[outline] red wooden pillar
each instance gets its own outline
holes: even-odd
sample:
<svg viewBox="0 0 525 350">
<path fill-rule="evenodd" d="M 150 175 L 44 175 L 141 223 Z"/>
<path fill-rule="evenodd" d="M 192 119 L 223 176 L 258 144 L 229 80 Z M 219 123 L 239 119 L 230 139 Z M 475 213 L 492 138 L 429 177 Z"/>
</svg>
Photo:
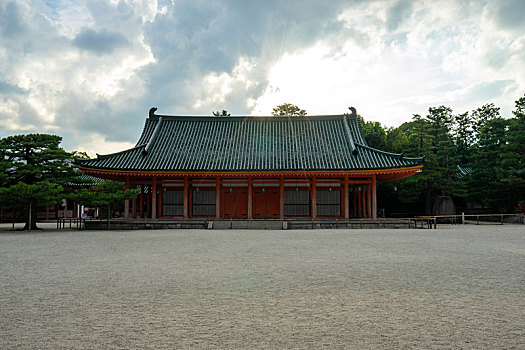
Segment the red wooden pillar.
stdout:
<svg viewBox="0 0 525 350">
<path fill-rule="evenodd" d="M 247 217 L 249 220 L 253 218 L 253 205 L 252 207 L 253 201 L 253 179 L 254 178 L 250 177 L 248 179 L 248 200 Z"/>
<path fill-rule="evenodd" d="M 215 190 L 216 199 L 215 197 L 216 203 L 216 211 L 215 215 L 216 219 L 220 219 L 221 207 L 220 197 L 221 193 L 221 182 L 219 177 L 217 177 L 216 180 L 216 192 Z"/>
<path fill-rule="evenodd" d="M 135 219 L 136 217 L 136 197 L 132 199 L 132 218 Z M 136 185 L 134 184 L 132 185 L 133 189 L 136 189 Z"/>
<path fill-rule="evenodd" d="M 151 218 L 156 220 L 157 216 L 157 179 L 154 175 L 152 182 L 151 199 L 151 209 L 152 207 L 151 214 Z"/>
<path fill-rule="evenodd" d="M 372 181 L 373 179 L 372 186 L 372 216 L 374 219 L 377 218 L 377 202 L 376 183 L 377 181 L 376 174 L 373 174 Z"/>
<path fill-rule="evenodd" d="M 359 208 L 359 210 L 361 213 L 360 217 L 365 218 L 366 216 L 366 186 L 367 185 L 363 184 L 361 186 L 361 202 Z"/>
<path fill-rule="evenodd" d="M 185 177 L 184 180 L 184 191 L 183 208 L 184 218 L 188 218 L 189 216 L 188 204 L 189 192 L 189 181 L 187 177 Z"/>
<path fill-rule="evenodd" d="M 279 188 L 279 206 L 280 204 L 279 211 L 279 217 L 280 219 L 284 219 L 284 177 L 282 176 L 280 177 Z"/>
<path fill-rule="evenodd" d="M 362 184 L 359 186 L 360 190 L 358 195 L 359 215 L 358 213 L 359 218 L 363 218 L 364 216 L 364 184 Z"/>
<path fill-rule="evenodd" d="M 124 205 L 124 217 L 126 220 L 129 216 L 129 199 L 126 199 Z M 126 176 L 125 183 L 125 190 L 128 190 L 130 185 L 129 180 L 129 176 Z"/>
<path fill-rule="evenodd" d="M 368 215 L 367 216 L 368 218 L 372 218 L 373 217 L 372 210 L 372 205 L 371 184 L 370 184 L 368 185 L 367 186 L 367 211 Z"/>
<path fill-rule="evenodd" d="M 354 201 L 354 211 L 353 209 L 354 214 L 353 217 L 356 218 L 357 216 L 357 187 L 358 186 L 354 185 L 352 187 L 352 197 Z"/>
<path fill-rule="evenodd" d="M 68 217 L 68 200 L 66 199 L 64 199 L 65 204 L 64 209 L 64 213 L 63 217 L 66 218 Z"/>
<path fill-rule="evenodd" d="M 158 185 L 158 196 L 157 211 L 158 215 L 157 216 L 158 218 L 162 217 L 162 205 L 163 189 L 163 185 L 162 180 Z"/>
<path fill-rule="evenodd" d="M 345 175 L 344 177 L 343 196 L 344 214 L 343 214 L 345 219 L 349 219 L 349 192 L 348 179 L 348 175 Z"/>
<path fill-rule="evenodd" d="M 147 216 L 150 220 L 151 218 L 151 187 L 152 186 L 148 185 L 148 194 L 146 197 L 146 213 L 147 211 L 146 218 Z"/>
<path fill-rule="evenodd" d="M 311 192 L 310 190 L 311 198 L 311 213 L 312 219 L 316 219 L 317 217 L 316 195 L 316 186 L 317 184 L 316 177 L 313 177 L 311 180 Z"/>
<path fill-rule="evenodd" d="M 49 206 L 46 206 L 46 220 L 49 220 Z"/>
<path fill-rule="evenodd" d="M 140 199 L 139 214 L 141 218 L 144 218 L 144 185 L 140 185 Z"/>
</svg>

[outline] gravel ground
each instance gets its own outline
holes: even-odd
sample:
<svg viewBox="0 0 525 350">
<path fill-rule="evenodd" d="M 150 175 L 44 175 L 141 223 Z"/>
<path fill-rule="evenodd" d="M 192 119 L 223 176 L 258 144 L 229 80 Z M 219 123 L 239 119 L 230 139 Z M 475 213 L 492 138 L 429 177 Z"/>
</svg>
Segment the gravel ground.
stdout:
<svg viewBox="0 0 525 350">
<path fill-rule="evenodd" d="M 193 230 L 131 231 L 86 231 L 0 232 L 0 349 L 120 349 L 251 348 L 428 349 L 525 349 L 525 226 L 442 226 L 437 230 L 318 230 L 296 231 L 215 231 Z"/>
</svg>

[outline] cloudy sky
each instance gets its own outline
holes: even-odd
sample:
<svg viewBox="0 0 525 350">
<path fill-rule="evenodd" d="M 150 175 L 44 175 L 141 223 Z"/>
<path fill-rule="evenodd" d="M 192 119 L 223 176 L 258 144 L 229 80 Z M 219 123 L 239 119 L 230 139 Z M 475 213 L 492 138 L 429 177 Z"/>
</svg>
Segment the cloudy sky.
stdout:
<svg viewBox="0 0 525 350">
<path fill-rule="evenodd" d="M 286 102 L 298 105 L 310 114 L 343 114 L 353 105 L 367 121 L 378 121 L 387 126 L 396 126 L 411 119 L 413 113 L 424 114 L 429 106 L 446 105 L 461 113 L 491 102 L 501 107 L 503 116 L 510 116 L 515 100 L 525 94 L 525 0 L 428 1 L 248 0 L 89 0 L 0 0 L 0 136 L 33 132 L 55 133 L 63 136 L 65 149 L 105 154 L 131 147 L 137 140 L 150 107 L 155 106 L 160 114 L 183 115 L 210 115 L 213 110 L 226 109 L 234 115 L 270 115 L 273 107 Z"/>
</svg>

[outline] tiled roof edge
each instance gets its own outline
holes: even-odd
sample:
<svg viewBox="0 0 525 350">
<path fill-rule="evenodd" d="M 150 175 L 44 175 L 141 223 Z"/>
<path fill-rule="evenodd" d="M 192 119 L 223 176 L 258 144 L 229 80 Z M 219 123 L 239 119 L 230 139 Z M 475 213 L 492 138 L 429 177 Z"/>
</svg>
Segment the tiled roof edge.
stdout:
<svg viewBox="0 0 525 350">
<path fill-rule="evenodd" d="M 164 117 L 159 117 L 158 120 L 157 125 L 156 125 L 152 135 L 151 136 L 148 141 L 143 151 L 143 155 L 147 155 L 147 154 L 152 146 L 159 133 L 162 124 L 163 118 Z"/>
<path fill-rule="evenodd" d="M 113 156 L 126 153 L 133 151 L 137 149 L 143 148 L 145 147 L 144 143 L 143 145 L 136 146 L 132 148 L 117 152 L 109 154 L 101 155 L 97 153 L 97 158 L 83 159 L 78 158 L 74 158 L 74 164 L 78 164 L 81 165 L 88 162 L 93 161 L 104 159 Z"/>
<path fill-rule="evenodd" d="M 361 143 L 356 143 L 356 147 L 357 146 L 371 150 L 375 152 L 383 154 L 394 157 L 401 158 L 407 160 L 417 160 L 422 162 L 424 158 L 425 157 L 416 157 L 418 158 L 410 157 L 404 157 L 404 153 L 400 153 L 400 154 L 388 152 L 373 148 L 367 145 L 359 144 Z"/>
<path fill-rule="evenodd" d="M 298 120 L 319 120 L 334 119 L 338 119 L 342 118 L 346 114 L 333 115 L 291 116 L 185 116 L 163 115 L 159 115 L 155 114 L 155 115 L 149 117 L 149 119 L 157 121 L 160 117 L 165 121 L 175 120 L 194 121 L 236 121 L 244 119 L 259 120 L 277 120 L 288 121 L 290 118 Z"/>
<path fill-rule="evenodd" d="M 346 134 L 348 138 L 350 145 L 351 152 L 354 152 L 356 149 L 355 143 L 352 136 L 350 129 L 350 125 L 349 127 L 348 122 L 347 115 L 344 115 L 343 120 L 345 131 Z"/>
</svg>

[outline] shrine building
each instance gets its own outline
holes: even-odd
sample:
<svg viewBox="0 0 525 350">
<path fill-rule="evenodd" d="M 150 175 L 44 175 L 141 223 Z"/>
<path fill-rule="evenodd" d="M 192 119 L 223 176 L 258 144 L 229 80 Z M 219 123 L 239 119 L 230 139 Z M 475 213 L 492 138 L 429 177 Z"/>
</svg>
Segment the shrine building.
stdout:
<svg viewBox="0 0 525 350">
<path fill-rule="evenodd" d="M 352 114 L 321 116 L 274 116 L 268 117 L 238 116 L 219 117 L 215 116 L 171 116 L 155 114 L 156 108 L 152 108 L 136 146 L 124 151 L 106 155 L 99 155 L 94 159 L 76 159 L 76 164 L 84 173 L 99 178 L 124 182 L 126 187 L 140 189 L 140 196 L 125 203 L 124 218 L 171 219 L 275 219 L 331 219 L 376 218 L 377 212 L 376 185 L 378 181 L 389 181 L 404 178 L 422 170 L 423 158 L 408 158 L 400 154 L 389 153 L 369 147 L 365 141 L 355 109 L 351 108 Z"/>
</svg>

